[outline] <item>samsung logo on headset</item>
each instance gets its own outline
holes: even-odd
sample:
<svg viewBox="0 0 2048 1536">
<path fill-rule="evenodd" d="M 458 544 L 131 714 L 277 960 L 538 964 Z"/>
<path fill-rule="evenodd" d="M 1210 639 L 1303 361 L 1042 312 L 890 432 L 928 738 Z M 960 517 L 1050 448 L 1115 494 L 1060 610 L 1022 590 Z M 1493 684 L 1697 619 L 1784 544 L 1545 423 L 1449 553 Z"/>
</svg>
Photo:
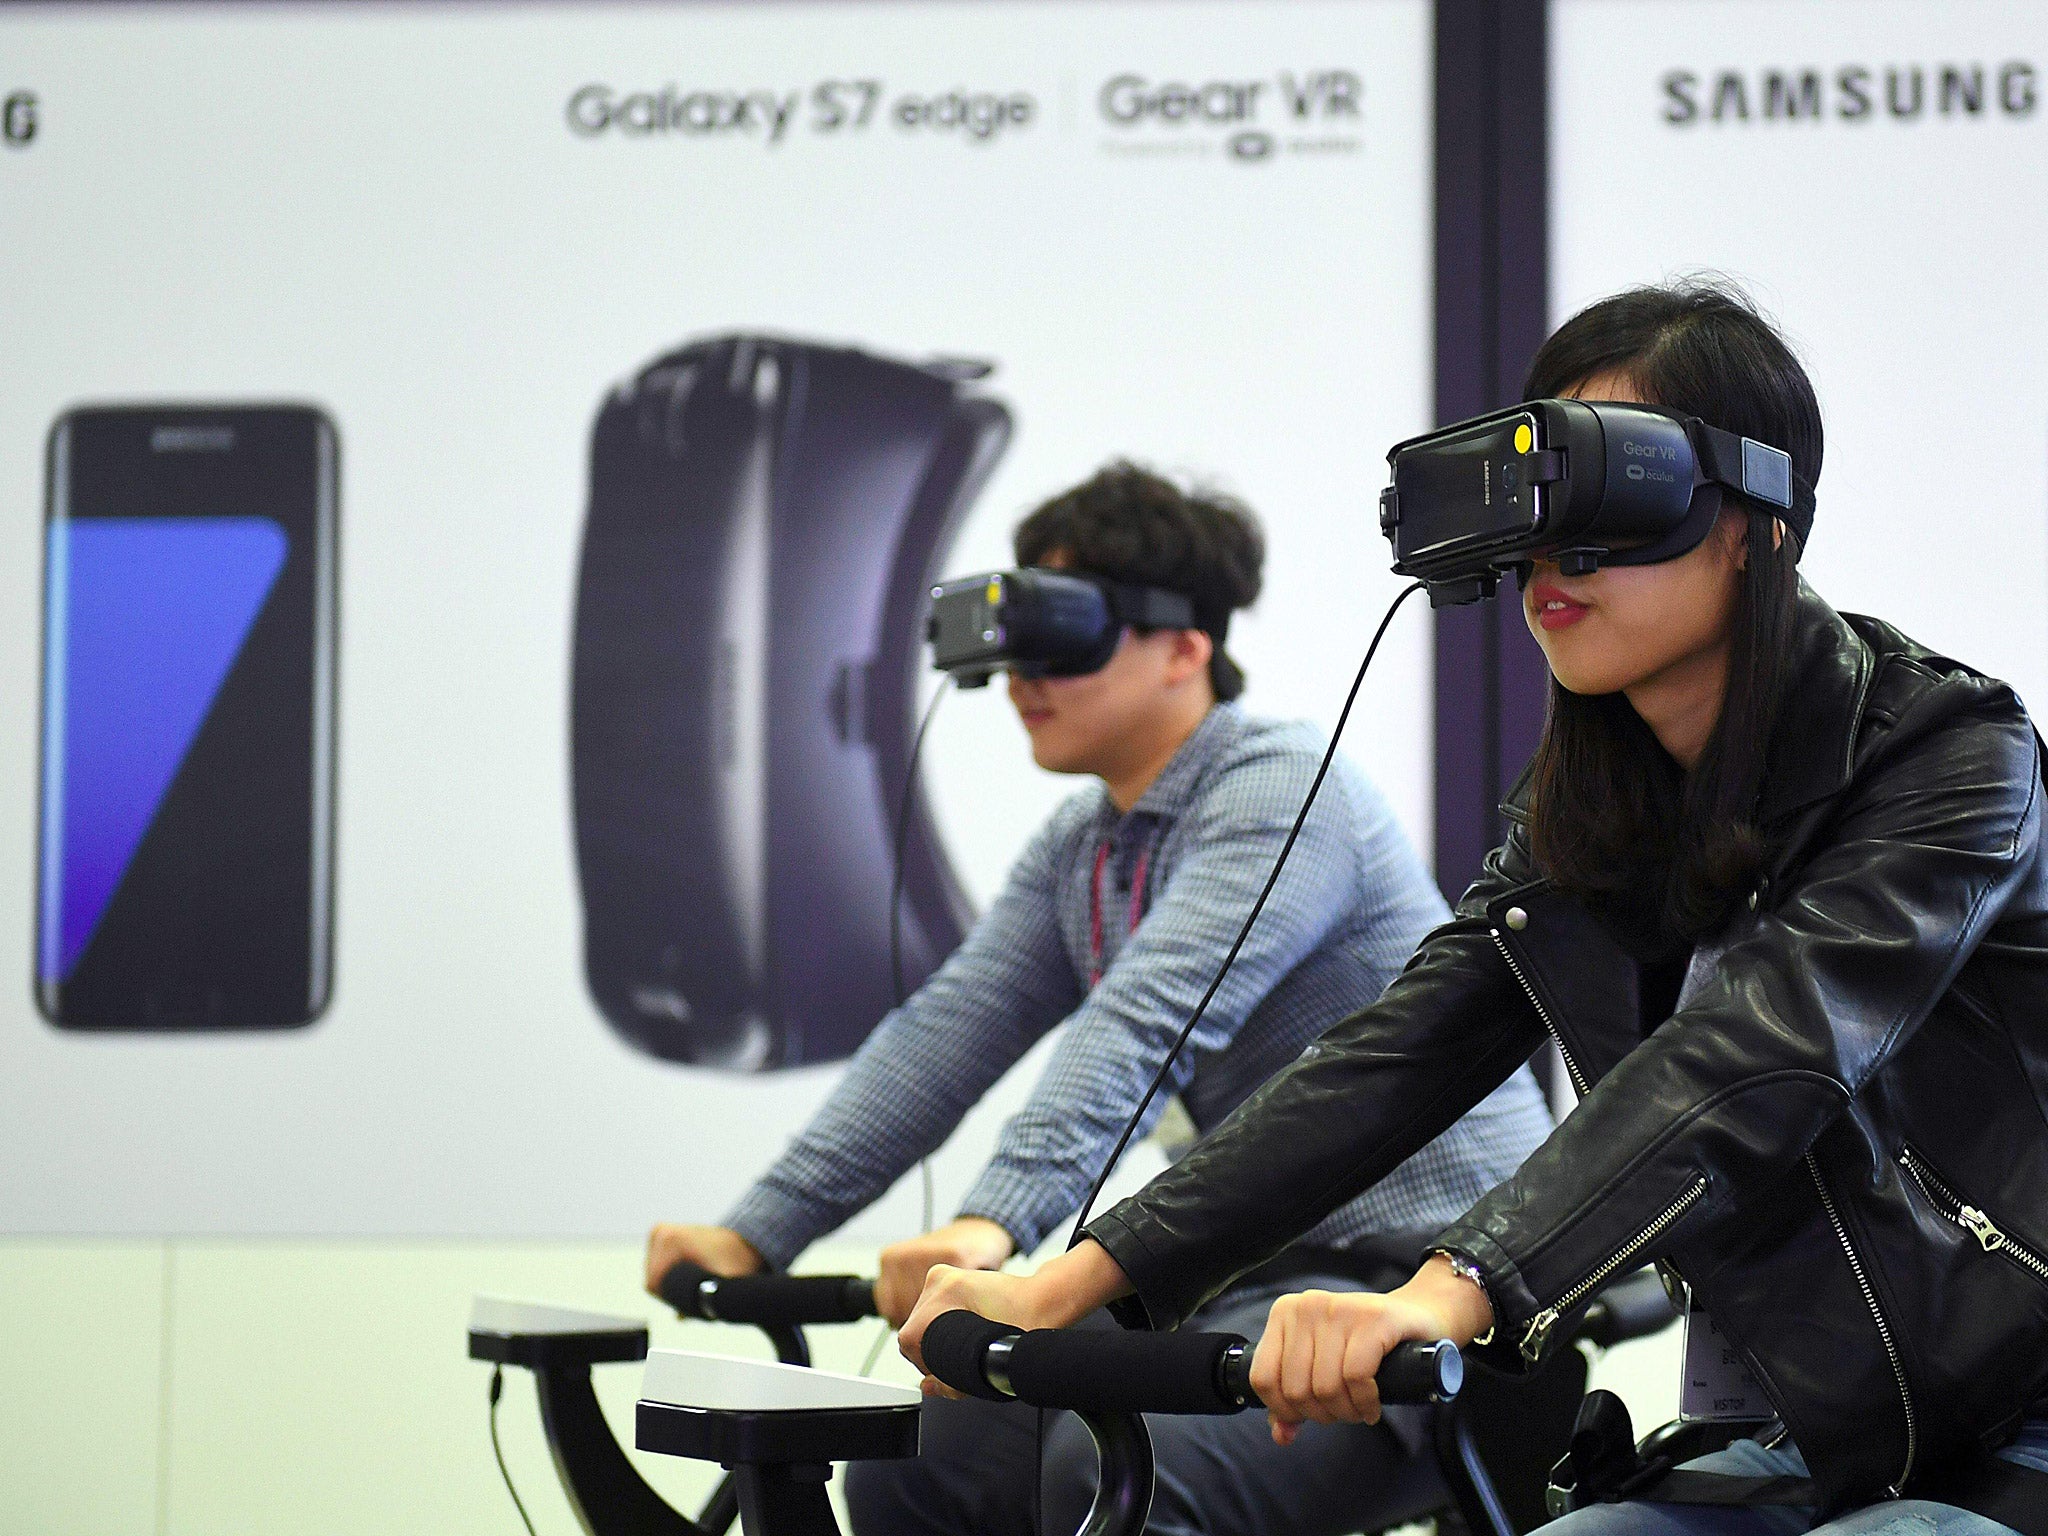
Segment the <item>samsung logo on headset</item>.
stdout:
<svg viewBox="0 0 2048 1536">
<path fill-rule="evenodd" d="M 2039 70 L 2031 61 L 2013 60 L 2001 64 L 1967 63 L 1866 65 L 1702 72 L 1684 69 L 1669 70 L 1661 77 L 1664 122 L 1679 127 L 1736 123 L 1912 121 L 1983 118 L 2025 119 L 2035 116 L 2039 105 Z"/>
</svg>

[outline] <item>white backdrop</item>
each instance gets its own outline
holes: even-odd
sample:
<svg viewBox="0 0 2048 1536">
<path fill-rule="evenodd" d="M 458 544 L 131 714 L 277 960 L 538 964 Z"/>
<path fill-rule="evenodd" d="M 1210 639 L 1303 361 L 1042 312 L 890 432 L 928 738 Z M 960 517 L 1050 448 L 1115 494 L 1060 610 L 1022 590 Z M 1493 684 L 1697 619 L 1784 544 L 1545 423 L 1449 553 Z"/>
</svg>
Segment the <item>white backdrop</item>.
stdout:
<svg viewBox="0 0 2048 1536">
<path fill-rule="evenodd" d="M 1017 515 L 1119 453 L 1243 493 L 1271 531 L 1267 599 L 1233 637 L 1260 711 L 1332 721 L 1359 651 L 1393 589 L 1373 517 L 1385 446 L 1428 425 L 1429 13 L 1417 0 L 1361 3 L 102 9 L 8 7 L 0 15 L 0 96 L 34 93 L 34 137 L 0 153 L 0 817 L 0 1229 L 15 1232 L 631 1235 L 654 1219 L 712 1219 L 820 1099 L 833 1068 L 746 1079 L 660 1065 L 619 1042 L 585 997 L 568 809 L 566 726 L 569 629 L 590 420 L 611 383 L 691 336 L 756 328 L 908 355 L 992 357 L 1019 432 L 948 563 L 957 572 L 1004 564 Z M 336 1002 L 312 1030 L 264 1038 L 60 1035 L 30 1006 L 42 441 L 54 415 L 77 401 L 286 398 L 323 403 L 343 444 Z M 980 901 L 1066 783 L 1035 772 L 999 689 L 949 702 L 928 748 L 937 806 L 956 861 Z M 1350 743 L 1428 853 L 1428 626 L 1416 608 L 1390 638 Z M 585 86 L 797 100 L 773 143 L 760 106 L 711 133 L 576 134 L 567 107 Z M 1203 98 L 1243 119 L 1115 122 L 1102 91 L 1121 75 L 1162 85 L 1260 84 Z M 939 1160 L 942 1215 L 1027 1084 L 1015 1073 Z M 1344 70 L 1359 77 L 1359 116 L 1294 118 L 1286 86 Z M 868 77 L 883 83 L 870 127 L 824 131 L 814 87 Z M 954 90 L 1031 103 L 983 139 L 931 120 Z M 900 1189 L 863 1230 L 904 1231 L 915 1203 Z"/>
<path fill-rule="evenodd" d="M 1880 615 L 1925 643 L 2013 683 L 2039 713 L 2048 702 L 2048 307 L 2048 3 L 1865 0 L 1855 5 L 1756 0 L 1556 0 L 1552 25 L 1552 321 L 1615 289 L 1704 266 L 1741 279 L 1795 341 L 1821 395 L 1828 439 L 1807 576 L 1836 607 Z"/>
</svg>

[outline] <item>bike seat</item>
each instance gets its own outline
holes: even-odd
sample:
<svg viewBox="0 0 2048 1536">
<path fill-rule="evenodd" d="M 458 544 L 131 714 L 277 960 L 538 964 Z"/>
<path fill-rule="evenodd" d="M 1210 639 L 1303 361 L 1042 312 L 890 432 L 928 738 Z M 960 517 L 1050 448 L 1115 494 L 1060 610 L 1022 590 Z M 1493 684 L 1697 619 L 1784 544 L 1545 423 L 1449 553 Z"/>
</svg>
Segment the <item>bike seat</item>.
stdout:
<svg viewBox="0 0 2048 1536">
<path fill-rule="evenodd" d="M 478 1296 L 473 1301 L 469 1329 L 469 1357 L 475 1359 L 538 1370 L 640 1360 L 648 1354 L 648 1328 L 644 1321 L 632 1317 L 591 1312 L 496 1297 Z"/>
<path fill-rule="evenodd" d="M 636 1411 L 636 1446 L 643 1450 L 736 1466 L 794 1465 L 916 1456 L 921 1394 L 915 1389 L 801 1367 L 672 1350 L 650 1352 Z"/>
</svg>

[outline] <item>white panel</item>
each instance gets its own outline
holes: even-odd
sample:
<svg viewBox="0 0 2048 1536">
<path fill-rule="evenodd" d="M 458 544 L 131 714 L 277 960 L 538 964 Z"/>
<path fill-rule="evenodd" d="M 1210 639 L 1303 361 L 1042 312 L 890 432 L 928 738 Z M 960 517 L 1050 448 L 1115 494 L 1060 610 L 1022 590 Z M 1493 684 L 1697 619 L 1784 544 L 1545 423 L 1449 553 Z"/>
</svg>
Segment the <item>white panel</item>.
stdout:
<svg viewBox="0 0 2048 1536">
<path fill-rule="evenodd" d="M 654 1350 L 648 1356 L 641 1386 L 641 1400 L 709 1410 L 785 1413 L 842 1409 L 916 1406 L 922 1394 L 915 1389 L 824 1370 L 678 1350 Z"/>
<path fill-rule="evenodd" d="M 1821 395 L 1828 439 L 1807 576 L 1836 606 L 1885 618 L 1927 644 L 2011 682 L 2038 708 L 2048 703 L 2048 314 L 2038 299 L 2048 281 L 2048 6 L 2041 3 L 1762 3 L 1758 0 L 1558 0 L 1552 32 L 1552 318 L 1622 287 L 1704 267 L 1740 278 L 1794 339 Z"/>
<path fill-rule="evenodd" d="M 1393 582 L 1373 517 L 1385 446 L 1428 424 L 1429 11 L 1419 0 L 1248 6 L 1215 3 L 509 7 L 7 7 L 0 17 L 0 93 L 35 90 L 35 140 L 0 150 L 0 322 L 11 382 L 0 404 L 0 928 L 0 1231 L 631 1236 L 655 1219 L 713 1220 L 818 1102 L 834 1071 L 729 1077 L 662 1066 L 620 1043 L 585 997 L 568 806 L 567 661 L 590 422 L 607 387 L 667 347 L 705 333 L 757 327 L 904 354 L 990 356 L 1020 429 L 949 562 L 956 571 L 1006 564 L 1009 527 L 1034 502 L 1121 453 L 1212 480 L 1249 498 L 1271 531 L 1267 598 L 1233 637 L 1261 712 L 1330 721 Z M 30 1010 L 42 438 L 58 411 L 78 400 L 282 398 L 322 402 L 342 439 L 336 1002 L 312 1031 L 270 1038 L 84 1038 L 52 1031 Z M 940 820 L 974 894 L 985 900 L 1038 819 L 1073 786 L 1032 769 L 1009 707 L 992 692 L 949 703 L 929 746 Z M 1429 626 L 1416 608 L 1391 636 L 1349 739 L 1426 853 L 1429 819 Z M 782 129 L 630 139 L 571 132 L 567 104 L 591 83 L 625 91 L 770 90 L 797 105 Z M 1033 1066 L 1027 1059 L 939 1158 L 941 1216 L 977 1169 Z M 1035 111 L 981 139 L 897 110 L 956 90 L 1030 96 Z M 880 79 L 885 109 L 864 134 L 823 130 L 818 84 Z M 1362 116 L 1296 121 L 1288 90 L 1349 71 Z M 1105 117 L 1105 86 L 1138 75 L 1153 110 L 1129 126 Z M 1201 97 L 1224 121 L 1165 120 L 1181 100 L 1164 85 L 1239 84 Z M 898 1234 L 915 1224 L 915 1199 L 899 1191 L 860 1230 Z M 1272 135 L 1262 159 L 1229 152 L 1247 127 Z"/>
<path fill-rule="evenodd" d="M 571 1336 L 595 1333 L 604 1334 L 646 1328 L 645 1317 L 591 1312 L 544 1303 L 484 1295 L 473 1299 L 469 1323 L 471 1333 L 494 1334 L 507 1337 L 538 1334 Z"/>
</svg>

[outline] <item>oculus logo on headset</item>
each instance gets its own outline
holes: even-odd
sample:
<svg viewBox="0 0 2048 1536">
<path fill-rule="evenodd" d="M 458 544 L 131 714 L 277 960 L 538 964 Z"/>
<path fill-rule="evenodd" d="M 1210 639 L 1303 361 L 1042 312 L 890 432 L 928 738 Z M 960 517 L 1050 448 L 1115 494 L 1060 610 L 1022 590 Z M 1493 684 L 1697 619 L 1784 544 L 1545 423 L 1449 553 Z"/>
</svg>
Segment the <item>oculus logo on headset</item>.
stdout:
<svg viewBox="0 0 2048 1536">
<path fill-rule="evenodd" d="M 1993 66 L 1981 62 L 1871 66 L 1850 63 L 1829 71 L 1818 67 L 1703 72 L 1674 68 L 1661 77 L 1664 122 L 1677 127 L 1739 123 L 1816 123 L 1827 120 L 1861 124 L 1882 119 L 1903 123 L 1930 119 L 2033 118 L 2039 107 L 2039 69 L 2030 61 L 2012 60 Z"/>
<path fill-rule="evenodd" d="M 38 129 L 38 101 L 34 91 L 18 90 L 7 94 L 0 104 L 0 139 L 10 148 L 26 148 L 34 139 Z"/>
</svg>

